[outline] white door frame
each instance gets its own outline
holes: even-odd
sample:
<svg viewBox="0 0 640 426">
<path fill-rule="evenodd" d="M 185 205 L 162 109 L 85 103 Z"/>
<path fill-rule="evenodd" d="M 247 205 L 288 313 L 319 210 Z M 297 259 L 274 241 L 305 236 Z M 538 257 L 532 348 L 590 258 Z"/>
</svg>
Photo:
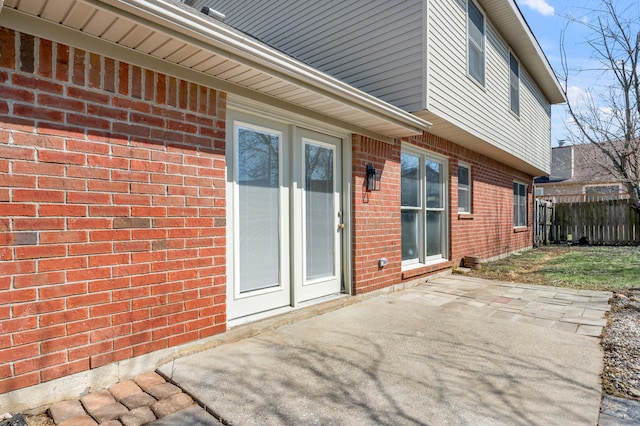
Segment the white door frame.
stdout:
<svg viewBox="0 0 640 426">
<path fill-rule="evenodd" d="M 226 141 L 227 175 L 226 196 L 227 204 L 227 259 L 226 263 L 227 277 L 227 326 L 231 327 L 260 317 L 283 312 L 301 304 L 296 302 L 294 292 L 290 291 L 288 304 L 279 309 L 263 313 L 234 309 L 235 281 L 236 250 L 235 245 L 236 234 L 234 217 L 236 209 L 234 202 L 235 197 L 234 168 L 235 155 L 234 150 L 234 120 L 269 128 L 276 126 L 282 131 L 287 144 L 285 150 L 295 151 L 294 146 L 297 129 L 302 128 L 341 139 L 341 185 L 340 189 L 344 229 L 341 245 L 342 292 L 348 294 L 352 293 L 351 240 L 352 167 L 351 136 L 348 130 L 329 125 L 319 120 L 314 120 L 282 110 L 277 110 L 249 100 L 233 97 L 227 103 L 227 134 Z M 295 191 L 296 187 L 291 175 L 293 153 L 282 164 L 283 181 L 288 183 L 283 186 L 281 200 L 284 196 L 281 223 L 289 225 L 290 229 L 294 228 L 292 211 L 295 207 L 294 198 L 290 191 Z M 298 279 L 294 275 L 296 268 L 291 264 L 292 255 L 287 255 L 286 250 L 282 250 L 284 263 L 282 273 L 286 270 L 289 276 L 289 289 L 296 289 L 291 280 Z M 293 232 L 289 232 L 286 241 L 281 241 L 281 248 L 286 242 L 290 254 L 294 241 Z M 289 209 L 285 208 L 288 202 Z"/>
</svg>

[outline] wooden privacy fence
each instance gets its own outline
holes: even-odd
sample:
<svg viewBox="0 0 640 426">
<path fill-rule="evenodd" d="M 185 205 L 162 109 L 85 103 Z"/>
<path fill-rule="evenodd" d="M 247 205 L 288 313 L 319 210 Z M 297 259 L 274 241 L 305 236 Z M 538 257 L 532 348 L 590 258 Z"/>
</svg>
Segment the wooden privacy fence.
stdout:
<svg viewBox="0 0 640 426">
<path fill-rule="evenodd" d="M 584 243 L 600 245 L 640 245 L 640 215 L 631 208 L 630 199 L 577 202 L 551 202 L 540 199 L 536 199 L 536 230 L 535 235 L 537 244 L 568 242 L 576 244 Z"/>
</svg>

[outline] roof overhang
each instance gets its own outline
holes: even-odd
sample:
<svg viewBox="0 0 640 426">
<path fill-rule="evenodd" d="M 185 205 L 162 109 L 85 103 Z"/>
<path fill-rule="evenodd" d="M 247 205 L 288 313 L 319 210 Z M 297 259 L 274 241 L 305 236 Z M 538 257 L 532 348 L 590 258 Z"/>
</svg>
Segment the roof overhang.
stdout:
<svg viewBox="0 0 640 426">
<path fill-rule="evenodd" d="M 212 87 L 230 93 L 324 120 L 353 132 L 387 141 L 397 138 L 422 134 L 430 129 L 432 124 L 315 69 L 232 28 L 219 21 L 182 4 L 167 0 L 0 0 L 0 25 L 12 29 L 56 41 Z"/>
<path fill-rule="evenodd" d="M 550 172 L 550 164 L 546 165 L 536 164 L 520 157 L 506 147 L 499 147 L 479 137 L 470 131 L 464 130 L 461 126 L 439 116 L 427 110 L 416 112 L 416 114 L 433 123 L 430 133 L 455 143 L 463 147 L 486 156 L 499 162 L 534 176 L 548 175 Z"/>
<path fill-rule="evenodd" d="M 553 70 L 539 44 L 528 25 L 514 0 L 478 0 L 481 5 L 490 18 L 493 25 L 512 48 L 520 61 L 536 83 L 550 104 L 566 103 L 566 98 Z"/>
</svg>

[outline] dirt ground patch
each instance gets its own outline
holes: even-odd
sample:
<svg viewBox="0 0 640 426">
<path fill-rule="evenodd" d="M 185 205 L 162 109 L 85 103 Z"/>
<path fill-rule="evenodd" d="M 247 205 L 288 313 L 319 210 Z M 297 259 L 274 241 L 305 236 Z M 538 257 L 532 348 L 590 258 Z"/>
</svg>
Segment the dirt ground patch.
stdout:
<svg viewBox="0 0 640 426">
<path fill-rule="evenodd" d="M 567 247 L 543 247 L 527 252 L 514 254 L 502 259 L 483 264 L 481 270 L 472 270 L 469 275 L 490 279 L 546 285 L 549 285 L 549 278 L 539 271 L 552 260 L 564 255 L 571 250 Z"/>
<path fill-rule="evenodd" d="M 623 291 L 640 286 L 640 247 L 570 246 L 547 246 L 516 254 L 511 255 L 505 258 L 483 264 L 480 270 L 472 270 L 469 275 L 496 280 L 593 290 L 614 291 Z"/>
</svg>

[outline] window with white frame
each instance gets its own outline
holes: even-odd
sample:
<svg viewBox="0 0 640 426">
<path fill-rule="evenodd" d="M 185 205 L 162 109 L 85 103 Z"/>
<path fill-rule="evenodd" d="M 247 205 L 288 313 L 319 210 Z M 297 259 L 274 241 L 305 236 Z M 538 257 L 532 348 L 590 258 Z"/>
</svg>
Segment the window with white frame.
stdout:
<svg viewBox="0 0 640 426">
<path fill-rule="evenodd" d="M 513 188 L 514 204 L 513 213 L 514 223 L 514 227 L 527 227 L 527 187 L 525 184 L 518 182 L 513 182 Z"/>
<path fill-rule="evenodd" d="M 519 63 L 515 57 L 511 52 L 510 54 L 510 79 L 509 77 L 510 85 L 510 107 L 512 112 L 518 116 L 520 115 L 519 82 Z"/>
<path fill-rule="evenodd" d="M 620 189 L 619 185 L 594 185 L 592 186 L 585 186 L 584 189 L 585 197 L 586 201 L 599 201 L 614 200 L 619 199 L 619 195 Z"/>
<path fill-rule="evenodd" d="M 458 213 L 471 213 L 471 171 L 470 166 L 459 162 L 458 167 Z"/>
<path fill-rule="evenodd" d="M 485 16 L 473 0 L 467 0 L 467 70 L 469 75 L 484 86 L 485 82 Z"/>
<path fill-rule="evenodd" d="M 447 211 L 446 192 L 447 171 L 446 160 L 417 150 L 403 148 L 401 156 L 401 213 L 402 231 L 402 258 L 404 266 L 423 264 L 430 261 L 447 258 Z"/>
</svg>

